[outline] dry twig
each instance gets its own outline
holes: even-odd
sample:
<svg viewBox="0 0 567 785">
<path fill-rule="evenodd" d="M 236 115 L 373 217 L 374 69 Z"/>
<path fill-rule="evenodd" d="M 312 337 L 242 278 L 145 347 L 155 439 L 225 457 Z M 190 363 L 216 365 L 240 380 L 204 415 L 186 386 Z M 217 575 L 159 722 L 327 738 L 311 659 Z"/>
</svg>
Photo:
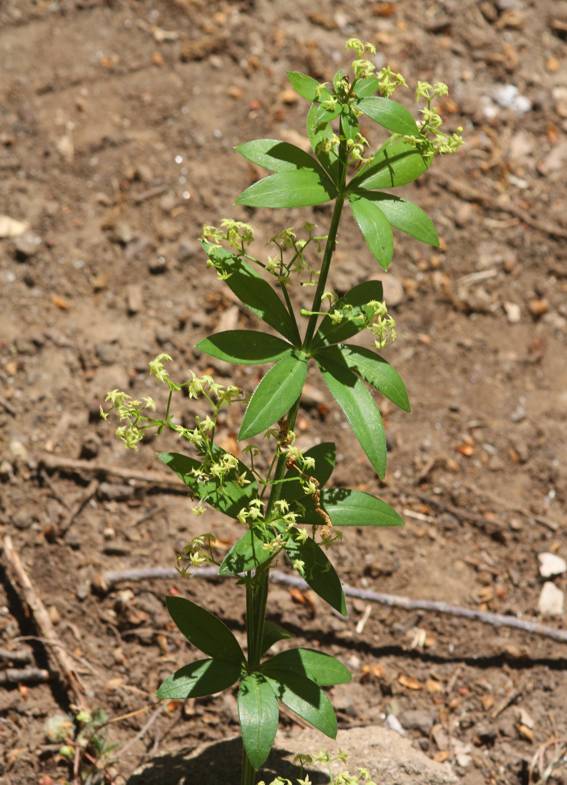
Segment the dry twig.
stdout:
<svg viewBox="0 0 567 785">
<path fill-rule="evenodd" d="M 127 481 L 133 480 L 170 488 L 186 494 L 188 490 L 180 487 L 178 478 L 162 473 L 117 467 L 92 461 L 77 459 L 72 459 L 45 454 L 41 454 L 38 458 L 38 463 L 47 470 L 92 474 L 99 476 L 115 476 Z"/>
<path fill-rule="evenodd" d="M 64 538 L 76 518 L 92 498 L 96 495 L 99 485 L 99 479 L 93 479 L 86 488 L 84 492 L 68 512 L 64 521 L 60 526 L 58 530 L 58 535 L 63 538 Z"/>
<path fill-rule="evenodd" d="M 496 211 L 504 212 L 517 218 L 523 223 L 552 237 L 563 239 L 567 239 L 567 230 L 555 224 L 537 219 L 527 210 L 511 204 L 503 204 L 497 199 L 445 174 L 436 173 L 435 180 L 445 187 L 456 196 L 466 201 L 477 203 L 491 212 Z"/>
<path fill-rule="evenodd" d="M 31 667 L 18 669 L 12 668 L 0 671 L 0 686 L 16 685 L 21 684 L 35 684 L 49 681 L 50 675 L 47 670 Z"/>
<path fill-rule="evenodd" d="M 345 595 L 409 611 L 418 610 L 464 618 L 497 627 L 506 627 L 519 630 L 529 634 L 550 638 L 561 643 L 567 643 L 567 630 L 561 630 L 538 623 L 511 616 L 481 611 L 454 605 L 442 601 L 426 600 L 417 600 L 401 596 L 375 592 L 370 590 L 343 585 Z M 99 590 L 108 590 L 115 584 L 120 582 L 179 578 L 179 573 L 175 568 L 158 567 L 104 572 L 93 583 L 93 587 Z M 273 582 L 305 590 L 309 588 L 308 584 L 302 579 L 277 570 L 271 570 L 270 578 Z M 207 579 L 219 579 L 218 569 L 212 567 L 203 567 L 192 570 L 192 576 Z"/>
<path fill-rule="evenodd" d="M 3 551 L 10 578 L 15 589 L 18 590 L 25 604 L 31 613 L 36 626 L 41 635 L 45 639 L 48 655 L 55 669 L 71 696 L 74 703 L 80 708 L 86 708 L 82 685 L 72 661 L 58 638 L 53 625 L 44 604 L 38 595 L 29 577 L 13 544 L 11 537 L 5 536 L 3 543 Z"/>
<path fill-rule="evenodd" d="M 16 664 L 26 664 L 32 662 L 32 656 L 30 652 L 24 650 L 20 650 L 12 651 L 5 649 L 0 649 L 0 660 Z"/>
</svg>

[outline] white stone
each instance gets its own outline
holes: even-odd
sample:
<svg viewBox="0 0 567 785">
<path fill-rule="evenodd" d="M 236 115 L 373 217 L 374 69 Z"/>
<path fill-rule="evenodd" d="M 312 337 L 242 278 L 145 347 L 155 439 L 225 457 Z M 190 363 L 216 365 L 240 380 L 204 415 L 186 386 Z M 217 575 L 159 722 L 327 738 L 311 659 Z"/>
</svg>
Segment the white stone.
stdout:
<svg viewBox="0 0 567 785">
<path fill-rule="evenodd" d="M 545 552 L 538 555 L 540 575 L 545 578 L 549 578 L 563 574 L 567 571 L 567 562 L 561 557 L 553 553 Z"/>
<path fill-rule="evenodd" d="M 13 238 L 22 235 L 30 227 L 27 223 L 16 220 L 6 215 L 0 215 L 0 238 Z"/>
<path fill-rule="evenodd" d="M 386 716 L 385 723 L 386 727 L 395 732 L 401 735 L 406 735 L 406 733 L 398 718 L 393 714 L 389 714 Z"/>
<path fill-rule="evenodd" d="M 562 616 L 564 611 L 564 593 L 551 582 L 548 581 L 543 584 L 538 603 L 538 611 L 541 615 L 554 616 Z"/>
<path fill-rule="evenodd" d="M 523 114 L 531 110 L 532 104 L 529 98 L 521 94 L 516 86 L 511 84 L 503 84 L 494 88 L 493 93 L 493 97 L 497 104 L 504 108 L 509 109 L 518 114 Z"/>
<path fill-rule="evenodd" d="M 521 309 L 519 305 L 515 303 L 509 302 L 505 302 L 503 306 L 509 323 L 514 324 L 519 323 L 521 319 Z"/>
</svg>

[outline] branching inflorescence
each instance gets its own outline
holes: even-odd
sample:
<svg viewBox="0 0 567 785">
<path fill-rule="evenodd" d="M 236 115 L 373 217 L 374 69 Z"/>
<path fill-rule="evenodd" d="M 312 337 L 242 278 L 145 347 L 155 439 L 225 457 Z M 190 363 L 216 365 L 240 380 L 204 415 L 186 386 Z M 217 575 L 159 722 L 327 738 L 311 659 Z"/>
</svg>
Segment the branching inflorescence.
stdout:
<svg viewBox="0 0 567 785">
<path fill-rule="evenodd" d="M 311 103 L 306 126 L 312 153 L 288 143 L 270 139 L 253 140 L 235 148 L 245 159 L 272 172 L 242 192 L 236 202 L 249 208 L 297 208 L 333 202 L 333 211 L 327 234 L 317 234 L 314 225 L 306 222 L 300 229 L 286 228 L 272 238 L 267 259 L 253 254 L 254 232 L 249 224 L 229 218 L 203 229 L 202 245 L 208 264 L 253 314 L 275 331 L 234 330 L 213 334 L 196 345 L 201 352 L 235 365 L 272 365 L 248 400 L 238 436 L 242 442 L 264 434 L 271 446 L 271 460 L 263 461 L 258 447 L 250 443 L 242 452 L 247 462 L 217 444 L 217 419 L 222 409 L 245 401 L 244 393 L 234 385 L 222 386 L 206 375 L 175 381 L 166 368 L 172 357 L 162 354 L 150 363 L 150 374 L 168 390 L 165 411 L 159 418 L 153 398 L 136 399 L 116 389 L 108 394 L 103 416 L 116 415 L 120 422 L 116 434 L 129 447 L 136 448 L 149 430 L 174 432 L 192 453 L 164 452 L 158 458 L 178 475 L 194 499 L 193 512 L 203 514 L 208 505 L 234 520 L 239 538 L 228 552 L 219 556 L 213 532 L 195 537 L 177 557 L 182 574 L 206 562 L 218 564 L 220 575 L 232 576 L 246 587 L 246 654 L 223 621 L 184 597 L 167 597 L 168 608 L 180 632 L 207 656 L 182 667 L 160 685 L 159 698 L 179 700 L 212 694 L 238 684 L 238 703 L 243 745 L 242 785 L 252 785 L 271 749 L 277 728 L 279 703 L 332 738 L 337 728 L 333 707 L 322 688 L 351 680 L 346 666 L 330 656 L 304 648 L 287 648 L 274 655 L 266 654 L 275 643 L 289 638 L 288 632 L 266 619 L 269 570 L 280 556 L 337 612 L 347 614 L 341 582 L 326 552 L 347 526 L 399 526 L 403 519 L 380 498 L 353 489 L 328 487 L 335 463 L 335 444 L 323 441 L 304 452 L 296 444 L 294 428 L 308 367 L 316 367 L 379 478 L 386 474 L 387 452 L 383 423 L 372 389 L 406 411 L 411 407 L 401 376 L 382 356 L 348 340 L 368 329 L 378 350 L 396 339 L 396 324 L 385 303 L 380 280 L 364 281 L 340 298 L 326 288 L 343 208 L 348 204 L 374 259 L 387 271 L 393 256 L 393 227 L 433 247 L 440 241 L 431 219 L 417 205 L 391 192 L 421 177 L 438 155 L 455 152 L 462 142 L 461 129 L 447 135 L 434 102 L 447 93 L 447 85 L 418 82 L 419 119 L 390 96 L 407 85 L 404 77 L 387 67 L 377 71 L 371 59 L 375 47 L 351 38 L 346 47 L 355 53 L 351 74 L 339 70 L 329 85 L 293 71 L 287 77 L 297 93 Z M 173 414 L 174 395 L 203 400 L 210 407 L 207 416 L 196 416 L 189 427 Z M 387 140 L 373 153 L 360 124 L 370 121 L 390 133 Z M 294 307 L 292 285 L 315 288 L 310 309 Z"/>
</svg>

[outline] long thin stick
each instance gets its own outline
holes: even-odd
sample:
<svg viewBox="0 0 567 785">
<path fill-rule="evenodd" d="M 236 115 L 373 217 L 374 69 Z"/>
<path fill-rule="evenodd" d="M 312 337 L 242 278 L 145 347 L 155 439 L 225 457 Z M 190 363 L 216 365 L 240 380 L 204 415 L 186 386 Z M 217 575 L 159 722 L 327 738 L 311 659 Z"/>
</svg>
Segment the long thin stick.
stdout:
<svg viewBox="0 0 567 785">
<path fill-rule="evenodd" d="M 78 459 L 72 459 L 45 454 L 41 454 L 38 459 L 39 463 L 46 469 L 99 475 L 104 476 L 110 475 L 127 480 L 133 480 L 170 487 L 180 491 L 179 480 L 173 474 L 170 476 L 163 473 L 130 469 Z M 181 492 L 187 493 L 186 489 Z"/>
<path fill-rule="evenodd" d="M 6 649 L 0 649 L 0 661 L 6 661 L 15 664 L 27 664 L 32 662 L 32 657 L 31 652 L 24 650 L 11 651 Z"/>
<path fill-rule="evenodd" d="M 47 652 L 53 666 L 71 695 L 74 702 L 79 708 L 86 708 L 81 682 L 73 664 L 58 638 L 45 606 L 36 591 L 21 561 L 10 536 L 5 536 L 3 543 L 3 552 L 11 579 L 15 588 L 20 590 L 24 601 L 31 613 L 37 628 L 47 645 Z"/>
<path fill-rule="evenodd" d="M 35 684 L 49 681 L 50 675 L 48 671 L 34 667 L 29 667 L 20 669 L 12 668 L 0 671 L 0 686 L 16 685 L 21 684 Z"/>
<path fill-rule="evenodd" d="M 512 205 L 501 204 L 497 199 L 457 180 L 445 174 L 435 173 L 435 180 L 441 184 L 458 197 L 466 201 L 474 202 L 492 211 L 497 210 L 518 218 L 521 222 L 550 236 L 562 239 L 567 239 L 567 230 L 557 225 L 532 217 L 528 210 Z"/>
<path fill-rule="evenodd" d="M 93 479 L 68 513 L 63 523 L 59 526 L 58 533 L 60 537 L 64 538 L 72 525 L 75 519 L 92 498 L 96 495 L 99 485 L 98 479 Z"/>
<path fill-rule="evenodd" d="M 398 595 L 380 593 L 370 590 L 343 585 L 345 595 L 409 611 L 419 610 L 464 618 L 497 627 L 506 627 L 549 638 L 561 643 L 567 643 L 567 630 L 561 630 L 538 623 L 506 615 L 486 612 L 454 605 L 441 601 L 413 599 Z M 172 579 L 180 577 L 178 571 L 173 568 L 157 567 L 104 572 L 95 582 L 96 588 L 108 590 L 115 584 L 125 581 L 140 581 L 158 579 Z M 302 579 L 277 570 L 271 570 L 269 579 L 276 583 L 295 587 L 304 590 L 309 589 L 308 584 Z M 203 567 L 192 570 L 191 576 L 207 579 L 219 579 L 218 570 L 214 567 Z"/>
</svg>

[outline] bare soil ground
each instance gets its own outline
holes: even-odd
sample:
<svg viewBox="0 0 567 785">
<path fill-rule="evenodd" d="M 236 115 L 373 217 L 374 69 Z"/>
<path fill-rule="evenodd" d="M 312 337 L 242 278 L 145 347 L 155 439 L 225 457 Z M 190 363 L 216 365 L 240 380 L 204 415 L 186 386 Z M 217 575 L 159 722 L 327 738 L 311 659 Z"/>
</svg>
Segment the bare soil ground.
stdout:
<svg viewBox="0 0 567 785">
<path fill-rule="evenodd" d="M 299 421 L 302 443 L 331 437 L 339 443 L 338 481 L 377 492 L 407 514 L 404 531 L 350 531 L 333 556 L 347 583 L 536 619 L 540 585 L 537 554 L 550 551 L 566 556 L 567 428 L 566 300 L 567 3 L 550 0 L 441 0 L 385 2 L 166 0 L 5 0 L 0 5 L 0 213 L 29 223 L 31 235 L 0 241 L 0 529 L 11 534 L 68 652 L 76 661 L 91 703 L 115 717 L 148 705 L 161 678 L 190 655 L 167 617 L 162 599 L 172 585 L 223 614 L 239 635 L 243 635 L 241 589 L 198 581 L 124 585 L 103 597 L 90 592 L 90 580 L 104 569 L 174 564 L 175 548 L 202 529 L 184 497 L 141 483 L 100 478 L 89 502 L 74 516 L 65 540 L 56 536 L 96 474 L 42 470 L 42 452 L 141 470 L 158 470 L 151 446 L 127 455 L 96 415 L 102 395 L 113 386 L 148 393 L 145 364 L 161 350 L 172 354 L 180 371 L 210 367 L 191 347 L 220 324 L 253 325 L 206 268 L 197 244 L 201 225 L 228 216 L 251 218 L 263 242 L 279 228 L 308 219 L 309 211 L 246 213 L 232 204 L 235 196 L 257 176 L 231 147 L 256 136 L 294 139 L 303 132 L 304 105 L 290 102 L 284 73 L 292 67 L 325 79 L 344 59 L 343 40 L 353 34 L 376 42 L 382 57 L 414 82 L 419 78 L 448 81 L 452 97 L 443 108 L 451 126 L 465 126 L 465 150 L 427 175 L 412 196 L 434 217 L 444 241 L 435 253 L 401 236 L 389 284 L 401 336 L 388 355 L 407 380 L 413 404 L 411 416 L 384 407 L 391 450 L 388 483 L 379 487 L 335 408 L 316 385 Z M 539 751 L 549 763 L 567 736 L 567 652 L 561 644 L 511 631 L 375 606 L 361 634 L 355 631 L 366 603 L 353 602 L 349 620 L 339 619 L 313 598 L 274 587 L 270 612 L 302 640 L 336 653 L 354 670 L 354 685 L 333 691 L 341 726 L 372 724 L 394 714 L 427 755 L 451 762 L 466 785 L 529 783 L 529 763 Z M 44 736 L 44 722 L 65 705 L 65 692 L 52 682 L 4 687 L 0 693 L 1 781 L 12 785 L 62 783 L 70 774 Z M 126 781 L 140 760 L 236 732 L 235 702 L 231 695 L 169 708 L 114 764 L 114 782 Z M 6 579 L 0 589 L 0 648 L 25 649 L 46 666 L 37 634 Z M 339 292 L 378 272 L 348 218 L 342 226 L 333 283 Z M 109 738 L 120 745 L 134 738 L 149 716 L 147 712 L 110 725 Z M 232 526 L 209 515 L 205 525 L 229 542 L 237 536 Z M 236 377 L 250 391 L 259 374 L 254 368 Z M 223 438 L 234 441 L 236 417 L 224 423 Z M 312 213 L 323 231 L 330 215 L 325 207 Z M 567 783 L 565 764 L 548 781 Z M 548 620 L 560 628 L 565 616 Z"/>
</svg>

